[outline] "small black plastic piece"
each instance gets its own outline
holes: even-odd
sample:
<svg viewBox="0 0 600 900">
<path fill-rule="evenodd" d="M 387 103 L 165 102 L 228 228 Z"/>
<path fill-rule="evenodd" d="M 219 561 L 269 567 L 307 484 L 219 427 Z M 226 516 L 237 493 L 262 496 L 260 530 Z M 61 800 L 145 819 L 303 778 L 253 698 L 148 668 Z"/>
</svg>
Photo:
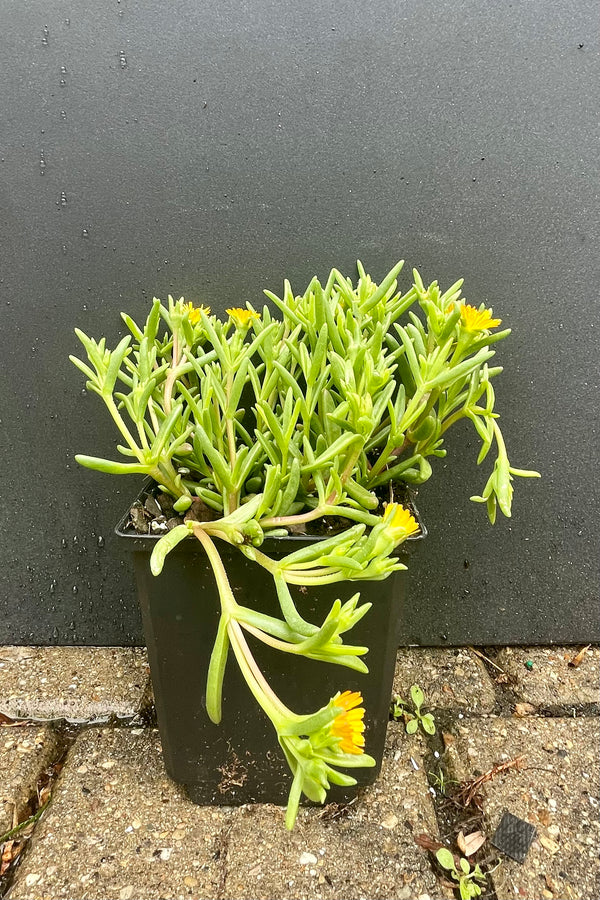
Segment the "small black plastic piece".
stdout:
<svg viewBox="0 0 600 900">
<path fill-rule="evenodd" d="M 524 862 L 530 847 L 537 833 L 535 827 L 529 823 L 515 816 L 506 810 L 491 840 L 491 842 L 496 848 L 520 864 Z"/>
</svg>

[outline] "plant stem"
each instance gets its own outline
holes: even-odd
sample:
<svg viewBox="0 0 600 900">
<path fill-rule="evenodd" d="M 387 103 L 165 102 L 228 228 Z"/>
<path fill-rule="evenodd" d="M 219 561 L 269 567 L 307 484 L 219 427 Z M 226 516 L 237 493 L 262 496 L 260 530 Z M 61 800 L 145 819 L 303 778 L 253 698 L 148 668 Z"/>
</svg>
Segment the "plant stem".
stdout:
<svg viewBox="0 0 600 900">
<path fill-rule="evenodd" d="M 154 402 L 151 396 L 148 403 L 148 409 L 150 417 L 155 434 L 157 434 L 159 430 L 160 426 L 154 408 Z"/>
<path fill-rule="evenodd" d="M 449 428 L 466 415 L 464 409 L 460 409 L 454 413 L 447 419 L 443 423 L 440 429 L 440 435 L 444 434 L 448 428 Z"/>
<path fill-rule="evenodd" d="M 304 652 L 302 648 L 298 649 L 298 645 L 287 641 L 283 641 L 264 632 L 260 629 L 246 622 L 240 622 L 242 628 L 264 643 L 276 649 L 294 654 L 303 655 Z"/>
<path fill-rule="evenodd" d="M 235 617 L 238 605 L 234 598 L 222 560 L 214 543 L 202 528 L 194 529 L 195 535 L 205 550 L 212 567 L 219 592 L 223 612 L 228 615 L 227 628 L 229 639 L 238 664 L 251 691 L 258 702 L 277 728 L 277 724 L 282 717 L 286 719 L 299 718 L 285 706 L 271 688 L 254 659 L 243 634 L 240 624 Z"/>
<path fill-rule="evenodd" d="M 38 821 L 50 802 L 49 798 L 35 813 L 4 834 L 0 836 L 0 844 L 12 839 L 29 826 Z"/>
<path fill-rule="evenodd" d="M 255 698 L 276 727 L 281 718 L 299 720 L 300 718 L 285 706 L 269 685 L 257 664 L 246 642 L 240 623 L 235 620 L 230 620 L 228 624 L 228 635 L 237 661 L 248 685 Z"/>
<path fill-rule="evenodd" d="M 345 507 L 339 507 L 329 502 L 310 511 L 297 515 L 265 518 L 260 520 L 260 524 L 263 530 L 285 526 L 291 526 L 306 523 L 327 515 L 335 515 L 372 526 L 376 525 L 380 521 L 380 517 L 362 510 Z"/>
<path fill-rule="evenodd" d="M 145 462 L 142 454 L 132 435 L 120 414 L 112 396 L 104 396 L 105 403 L 114 421 L 126 442 L 134 453 L 139 462 Z"/>
<path fill-rule="evenodd" d="M 326 514 L 327 506 L 321 506 L 302 514 L 291 516 L 281 516 L 262 519 L 260 523 L 263 529 L 275 528 L 290 525 L 297 525 L 309 522 L 319 518 Z"/>
</svg>

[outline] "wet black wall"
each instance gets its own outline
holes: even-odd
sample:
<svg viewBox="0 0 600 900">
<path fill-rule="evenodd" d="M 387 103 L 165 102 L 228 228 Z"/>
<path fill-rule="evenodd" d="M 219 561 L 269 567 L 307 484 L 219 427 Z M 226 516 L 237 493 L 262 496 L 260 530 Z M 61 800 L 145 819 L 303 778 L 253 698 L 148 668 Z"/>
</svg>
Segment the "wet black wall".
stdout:
<svg viewBox="0 0 600 900">
<path fill-rule="evenodd" d="M 497 353 L 507 371 L 498 383 L 498 406 L 515 465 L 538 467 L 544 480 L 518 484 L 513 519 L 488 526 L 483 507 L 469 503 L 488 477 L 475 466 L 476 442 L 468 428 L 457 431 L 418 500 L 431 534 L 414 559 L 403 641 L 429 643 L 549 642 L 598 640 L 598 153 L 598 10 L 595 0 L 508 2 L 374 0 L 370 3 L 204 0 L 169 2 L 30 0 L 27 4 L 0 3 L 0 64 L 2 68 L 0 192 L 2 350 L 0 642 L 127 644 L 142 642 L 131 569 L 111 533 L 138 484 L 77 469 L 74 452 L 110 455 L 114 440 L 108 416 L 66 357 L 79 349 L 72 327 L 117 342 L 122 308 L 141 318 L 153 295 L 179 294 L 222 310 L 231 303 L 260 302 L 262 287 L 278 290 L 285 276 L 300 290 L 314 273 L 325 276 L 332 264 L 353 274 L 356 257 L 378 278 L 400 257 L 446 286 L 464 274 L 470 302 L 486 301 L 514 332 Z"/>
</svg>

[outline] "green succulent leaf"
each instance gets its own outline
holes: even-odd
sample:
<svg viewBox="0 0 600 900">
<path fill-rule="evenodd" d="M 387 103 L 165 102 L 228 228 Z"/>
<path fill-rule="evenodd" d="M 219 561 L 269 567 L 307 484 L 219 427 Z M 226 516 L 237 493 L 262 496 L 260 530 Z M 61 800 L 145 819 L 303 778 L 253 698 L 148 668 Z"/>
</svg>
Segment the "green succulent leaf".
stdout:
<svg viewBox="0 0 600 900">
<path fill-rule="evenodd" d="M 187 523 L 175 527 L 160 538 L 154 547 L 151 555 L 150 564 L 151 571 L 153 575 L 158 576 L 162 571 L 166 557 L 181 541 L 188 537 L 193 529 L 191 523 Z"/>
</svg>

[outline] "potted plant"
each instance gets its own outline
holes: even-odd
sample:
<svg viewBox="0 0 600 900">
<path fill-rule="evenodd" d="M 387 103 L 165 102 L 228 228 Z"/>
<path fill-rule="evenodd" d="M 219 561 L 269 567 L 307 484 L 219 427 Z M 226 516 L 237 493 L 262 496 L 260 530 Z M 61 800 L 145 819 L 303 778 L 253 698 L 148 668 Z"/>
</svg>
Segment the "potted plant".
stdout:
<svg viewBox="0 0 600 900">
<path fill-rule="evenodd" d="M 292 774 L 286 824 L 293 827 L 301 797 L 323 803 L 332 784 L 344 791 L 375 773 L 381 764 L 397 641 L 400 586 L 387 578 L 403 569 L 402 544 L 423 532 L 406 496 L 406 486 L 421 484 L 432 475 L 431 458 L 444 456 L 445 431 L 462 418 L 470 419 L 482 440 L 480 463 L 495 444 L 496 462 L 481 497 L 493 523 L 497 507 L 510 516 L 513 476 L 537 475 L 511 467 L 494 408 L 492 344 L 510 334 L 483 304 L 477 309 L 461 299 L 461 281 L 442 293 L 436 281 L 426 288 L 416 270 L 412 287 L 404 294 L 396 290 L 400 261 L 377 286 L 360 265 L 357 285 L 333 269 L 324 287 L 315 276 L 302 296 L 296 296 L 286 280 L 282 298 L 265 291 L 273 306 L 228 309 L 224 320 L 189 302 L 155 299 L 144 326 L 121 314 L 130 332 L 113 351 L 77 330 L 89 362 L 70 357 L 106 405 L 121 436 L 122 463 L 78 454 L 79 464 L 110 474 L 144 474 L 150 481 L 118 530 L 133 548 L 166 768 L 198 802 L 244 802 L 249 799 L 279 800 L 290 785 L 281 763 L 286 762 Z M 339 584 L 359 581 L 360 594 Z M 265 715 L 260 715 L 250 703 L 248 689 Z M 363 659 L 370 645 L 370 674 Z M 346 643 L 350 630 L 360 642 Z"/>
</svg>

